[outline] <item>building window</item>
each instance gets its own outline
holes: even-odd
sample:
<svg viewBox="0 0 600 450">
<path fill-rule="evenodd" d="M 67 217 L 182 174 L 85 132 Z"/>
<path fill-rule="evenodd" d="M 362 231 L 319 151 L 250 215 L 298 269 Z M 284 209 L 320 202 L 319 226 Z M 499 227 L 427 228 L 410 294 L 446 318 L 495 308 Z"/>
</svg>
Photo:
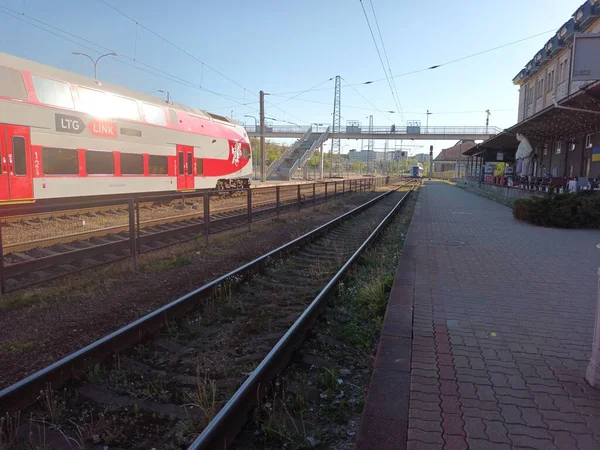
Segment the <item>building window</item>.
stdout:
<svg viewBox="0 0 600 450">
<path fill-rule="evenodd" d="M 556 142 L 555 147 L 555 154 L 560 154 L 562 150 L 562 142 Z"/>
<path fill-rule="evenodd" d="M 25 147 L 25 138 L 18 136 L 12 138 L 13 151 L 14 163 L 14 174 L 18 176 L 23 176 L 27 174 L 26 154 Z"/>
<path fill-rule="evenodd" d="M 162 108 L 152 105 L 146 103 L 142 103 L 142 107 L 145 118 L 148 123 L 162 126 L 166 126 L 165 116 Z"/>
<path fill-rule="evenodd" d="M 554 86 L 554 70 L 552 70 L 548 72 L 548 73 L 546 81 L 546 92 L 550 92 L 553 90 Z"/>
<path fill-rule="evenodd" d="M 42 148 L 42 170 L 45 175 L 77 175 L 79 171 L 78 151 L 74 149 L 52 148 Z"/>
<path fill-rule="evenodd" d="M 587 148 L 591 148 L 593 144 L 592 143 L 592 136 L 593 135 L 589 134 L 587 135 L 586 136 L 585 147 Z"/>
<path fill-rule="evenodd" d="M 114 109 L 114 117 L 129 120 L 136 121 L 140 121 L 140 114 L 137 103 L 133 100 L 126 98 L 118 96 L 112 96 L 112 102 Z"/>
<path fill-rule="evenodd" d="M 164 175 L 168 174 L 168 160 L 167 156 L 155 155 L 149 155 L 149 175 Z"/>
<path fill-rule="evenodd" d="M 544 144 L 543 151 L 543 155 L 547 155 L 548 153 L 548 144 Z"/>
<path fill-rule="evenodd" d="M 569 177 L 572 178 L 573 176 L 574 170 L 574 166 L 572 165 L 570 165 L 569 172 Z"/>
<path fill-rule="evenodd" d="M 569 151 L 574 151 L 576 148 L 576 144 L 575 142 L 571 142 L 569 145 Z"/>
<path fill-rule="evenodd" d="M 564 74 L 564 70 L 565 62 L 563 61 L 559 63 L 559 71 L 558 75 L 559 83 L 562 83 L 564 80 L 563 76 Z"/>
<path fill-rule="evenodd" d="M 199 158 L 196 158 L 196 174 L 199 175 L 203 175 L 203 159 Z"/>
<path fill-rule="evenodd" d="M 544 79 L 542 78 L 540 78 L 537 83 L 537 98 L 541 97 L 543 93 Z"/>
<path fill-rule="evenodd" d="M 42 103 L 52 106 L 73 109 L 74 107 L 73 99 L 69 85 L 63 82 L 45 78 L 34 75 L 33 80 L 36 93 L 39 101 Z"/>
<path fill-rule="evenodd" d="M 27 93 L 23 78 L 20 72 L 6 67 L 0 67 L 0 96 L 10 98 L 21 100 L 27 100 Z"/>
<path fill-rule="evenodd" d="M 89 175 L 114 175 L 114 157 L 112 152 L 94 151 L 87 150 L 85 155 L 86 159 L 86 173 Z"/>
<path fill-rule="evenodd" d="M 143 175 L 144 171 L 143 155 L 141 154 L 121 153 L 120 157 L 121 167 L 121 175 Z"/>
</svg>

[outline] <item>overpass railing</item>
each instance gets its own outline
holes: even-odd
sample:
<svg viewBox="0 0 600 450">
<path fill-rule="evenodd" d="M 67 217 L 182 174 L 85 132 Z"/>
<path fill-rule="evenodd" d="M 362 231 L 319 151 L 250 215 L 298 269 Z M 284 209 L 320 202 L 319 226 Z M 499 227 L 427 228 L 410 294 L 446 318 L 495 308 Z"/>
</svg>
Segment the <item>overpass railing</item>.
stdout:
<svg viewBox="0 0 600 450">
<path fill-rule="evenodd" d="M 497 127 L 475 126 L 431 126 L 427 127 L 421 126 L 412 126 L 396 127 L 392 130 L 391 126 L 381 127 L 365 128 L 354 126 L 349 126 L 345 127 L 341 127 L 340 134 L 365 134 L 363 135 L 383 134 L 387 135 L 392 134 L 402 135 L 405 134 L 425 134 L 448 135 L 494 135 L 499 133 L 503 130 Z M 286 133 L 303 134 L 310 130 L 310 126 L 275 126 L 265 127 L 265 133 Z M 258 132 L 256 126 L 245 126 L 246 131 L 252 133 Z"/>
<path fill-rule="evenodd" d="M 302 157 L 298 159 L 290 169 L 289 172 L 289 176 L 290 180 L 292 179 L 294 174 L 296 170 L 301 169 L 312 156 L 317 149 L 328 139 L 330 129 L 328 126 L 326 130 L 321 135 L 302 156 Z"/>
</svg>

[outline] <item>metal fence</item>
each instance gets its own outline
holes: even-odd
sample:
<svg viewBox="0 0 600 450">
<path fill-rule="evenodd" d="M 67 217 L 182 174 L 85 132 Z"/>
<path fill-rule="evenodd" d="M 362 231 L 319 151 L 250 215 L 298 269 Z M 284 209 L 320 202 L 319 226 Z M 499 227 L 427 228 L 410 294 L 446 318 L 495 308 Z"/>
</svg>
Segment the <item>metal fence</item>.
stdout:
<svg viewBox="0 0 600 450">
<path fill-rule="evenodd" d="M 184 193 L 137 197 L 44 206 L 31 205 L 20 209 L 18 215 L 6 207 L 0 211 L 0 292 L 4 293 L 59 278 L 68 274 L 97 267 L 120 260 L 131 259 L 132 268 L 137 269 L 137 255 L 171 245 L 202 238 L 207 242 L 211 234 L 242 226 L 251 227 L 253 222 L 303 208 L 321 204 L 351 192 L 371 191 L 377 187 L 397 181 L 399 177 L 388 176 L 236 190 L 220 192 Z"/>
</svg>

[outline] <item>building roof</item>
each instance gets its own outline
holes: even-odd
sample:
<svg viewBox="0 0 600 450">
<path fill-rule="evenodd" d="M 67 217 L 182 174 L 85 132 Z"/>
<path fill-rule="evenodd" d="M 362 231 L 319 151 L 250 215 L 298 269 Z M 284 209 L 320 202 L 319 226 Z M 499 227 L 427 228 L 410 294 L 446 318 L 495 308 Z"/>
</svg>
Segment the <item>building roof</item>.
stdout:
<svg viewBox="0 0 600 450">
<path fill-rule="evenodd" d="M 532 76 L 548 62 L 556 51 L 566 47 L 569 41 L 573 39 L 574 32 L 583 32 L 590 22 L 594 20 L 600 16 L 600 0 L 586 0 L 573 14 L 569 19 L 556 33 L 553 37 L 549 39 L 545 45 L 525 66 L 513 79 L 513 83 L 517 85 L 521 84 Z"/>
<path fill-rule="evenodd" d="M 517 133 L 522 134 L 528 138 L 532 144 L 541 144 L 556 141 L 565 141 L 600 132 L 600 104 L 598 100 L 600 96 L 600 80 L 583 86 L 577 91 L 554 105 L 550 105 L 541 111 L 481 143 L 467 151 L 462 152 L 466 155 L 475 155 L 487 149 L 517 150 L 519 142 L 516 138 Z"/>
<path fill-rule="evenodd" d="M 475 146 L 475 140 L 460 140 L 453 146 L 449 148 L 444 149 L 438 154 L 434 160 L 434 162 L 447 161 L 457 161 L 462 153 L 471 148 Z"/>
</svg>

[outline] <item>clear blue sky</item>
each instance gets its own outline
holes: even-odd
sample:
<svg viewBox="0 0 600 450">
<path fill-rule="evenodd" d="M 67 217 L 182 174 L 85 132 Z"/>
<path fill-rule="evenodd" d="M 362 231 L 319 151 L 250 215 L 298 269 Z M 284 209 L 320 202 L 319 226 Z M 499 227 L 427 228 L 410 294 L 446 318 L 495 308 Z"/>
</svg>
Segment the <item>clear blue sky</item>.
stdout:
<svg viewBox="0 0 600 450">
<path fill-rule="evenodd" d="M 168 89 L 173 100 L 229 116 L 232 110 L 235 119 L 253 123 L 253 119 L 244 119 L 243 114 L 257 114 L 258 104 L 239 105 L 257 101 L 259 89 L 273 94 L 308 89 L 338 74 L 351 84 L 385 78 L 359 0 L 307 0 L 302 2 L 263 0 L 253 2 L 228 0 L 212 1 L 105 0 L 137 21 L 176 44 L 239 84 L 235 84 L 145 30 L 98 0 L 0 0 L 0 6 L 14 10 L 161 70 L 194 84 L 235 98 L 227 98 L 138 70 L 119 61 L 132 62 L 124 58 L 105 58 L 98 65 L 98 79 L 146 92 Z M 580 0 L 504 0 L 497 2 L 432 0 L 424 1 L 372 0 L 394 76 L 426 68 L 549 30 L 557 30 L 584 1 Z M 485 109 L 492 110 L 490 126 L 508 127 L 516 122 L 518 90 L 510 81 L 553 34 L 547 34 L 495 51 L 433 70 L 396 78 L 396 85 L 405 120 L 425 120 L 425 110 L 431 110 L 430 125 L 485 125 Z M 98 56 L 106 50 L 71 36 L 72 43 L 0 12 L 0 43 L 2 51 L 86 75 L 93 75 L 91 61 L 70 54 L 76 50 Z M 290 101 L 274 95 L 268 98 L 267 115 L 296 123 L 331 122 L 334 84 L 330 81 L 319 87 L 331 89 L 310 92 Z M 343 82 L 342 91 L 342 120 L 360 120 L 367 125 L 369 114 L 373 114 L 375 125 L 403 124 L 398 114 L 383 115 Z M 380 110 L 396 110 L 387 81 L 355 88 Z M 434 141 L 435 152 L 451 143 Z M 363 0 L 377 36 L 368 0 Z M 361 146 L 355 141 L 348 141 L 351 147 Z M 425 151 L 430 142 L 421 142 Z"/>
</svg>

